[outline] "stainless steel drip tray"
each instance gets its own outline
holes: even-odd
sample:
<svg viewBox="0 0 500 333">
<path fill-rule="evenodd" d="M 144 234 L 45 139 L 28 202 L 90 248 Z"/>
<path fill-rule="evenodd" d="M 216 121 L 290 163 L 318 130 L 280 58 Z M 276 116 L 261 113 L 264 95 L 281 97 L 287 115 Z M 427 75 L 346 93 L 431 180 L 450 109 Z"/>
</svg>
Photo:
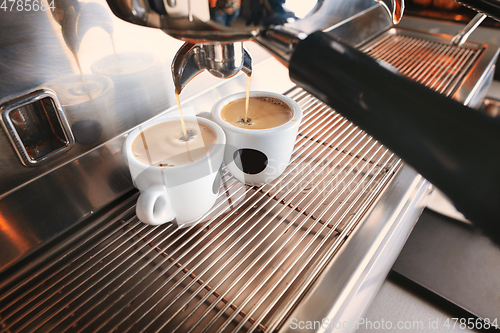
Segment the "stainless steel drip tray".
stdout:
<svg viewBox="0 0 500 333">
<path fill-rule="evenodd" d="M 106 331 L 133 332 L 272 331 L 290 329 L 290 314 L 302 320 L 315 320 L 318 315 L 328 316 L 334 308 L 336 316 L 348 314 L 357 318 L 378 290 L 376 281 L 382 282 L 422 209 L 427 182 L 406 166 L 389 150 L 303 90 L 295 88 L 286 93 L 301 105 L 304 115 L 290 164 L 279 179 L 263 187 L 251 187 L 238 182 L 223 168 L 222 184 L 216 204 L 198 224 L 180 230 L 173 223 L 154 227 L 140 223 L 134 213 L 135 196 L 116 207 L 114 218 L 98 219 L 77 234 L 74 241 L 61 243 L 53 248 L 52 259 L 38 263 L 30 274 L 16 280 L 13 287 L 5 288 L 0 298 L 1 332 L 83 332 Z M 311 309 L 311 299 L 317 311 L 308 314 L 304 309 Z M 330 274 L 341 274 L 332 279 Z"/>
<path fill-rule="evenodd" d="M 451 43 L 452 36 L 441 34 L 431 34 L 400 28 L 392 28 L 373 40 L 360 46 L 361 50 L 373 57 L 391 64 L 402 74 L 413 80 L 471 107 L 477 107 L 484 96 L 493 77 L 493 70 L 498 54 L 498 46 L 469 41 L 461 46 L 456 46 Z"/>
</svg>

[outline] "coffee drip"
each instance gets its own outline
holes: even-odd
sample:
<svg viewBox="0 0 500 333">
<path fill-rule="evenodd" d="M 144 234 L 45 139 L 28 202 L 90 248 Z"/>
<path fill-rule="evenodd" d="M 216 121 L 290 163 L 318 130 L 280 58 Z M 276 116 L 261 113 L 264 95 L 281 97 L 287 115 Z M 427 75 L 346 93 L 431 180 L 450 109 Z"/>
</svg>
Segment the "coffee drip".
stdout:
<svg viewBox="0 0 500 333">
<path fill-rule="evenodd" d="M 251 80 L 251 76 L 247 76 L 246 94 L 245 111 L 244 123 L 247 123 L 248 121 L 248 115 L 250 91 Z"/>
<path fill-rule="evenodd" d="M 182 129 L 183 136 L 179 139 L 187 142 L 191 140 L 191 136 L 189 132 L 186 127 L 183 115 L 183 113 L 180 101 L 180 93 L 177 91 L 175 91 L 175 96 L 177 107 L 179 112 Z M 240 123 L 250 125 L 254 123 L 248 117 L 250 97 L 251 76 L 249 74 L 246 78 L 247 82 L 246 87 L 245 112 L 244 119 L 241 119 Z"/>
<path fill-rule="evenodd" d="M 175 97 L 177 106 L 179 113 L 182 130 L 179 134 L 178 138 L 179 142 L 183 142 L 185 143 L 186 153 L 190 161 L 192 162 L 194 161 L 191 155 L 191 150 L 193 149 L 190 145 L 190 141 L 194 140 L 196 138 L 196 134 L 194 130 L 190 129 L 188 130 L 186 126 L 181 105 L 180 100 L 180 95 L 178 91 L 175 91 Z M 208 154 L 208 149 L 207 152 Z"/>
<path fill-rule="evenodd" d="M 184 141 L 188 141 L 190 140 L 186 127 L 184 119 L 181 105 L 180 100 L 180 96 L 178 92 L 176 90 L 175 95 L 175 96 L 177 107 L 179 112 L 181 124 L 182 128 L 183 138 Z"/>
</svg>

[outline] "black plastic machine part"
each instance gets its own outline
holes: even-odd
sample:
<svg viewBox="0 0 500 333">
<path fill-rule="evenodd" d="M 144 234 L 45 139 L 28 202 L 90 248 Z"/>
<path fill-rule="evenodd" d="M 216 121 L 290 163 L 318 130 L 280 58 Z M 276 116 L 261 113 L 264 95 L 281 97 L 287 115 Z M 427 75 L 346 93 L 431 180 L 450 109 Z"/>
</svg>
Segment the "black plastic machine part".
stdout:
<svg viewBox="0 0 500 333">
<path fill-rule="evenodd" d="M 482 13 L 486 14 L 500 22 L 500 0 L 455 0 L 456 2 L 475 10 Z"/>
<path fill-rule="evenodd" d="M 447 195 L 461 212 L 495 241 L 500 244 L 500 120 L 492 118 L 463 105 L 405 77 L 370 57 L 322 32 L 315 32 L 298 44 L 289 63 L 290 76 L 293 81 L 332 107 L 389 148 Z"/>
</svg>

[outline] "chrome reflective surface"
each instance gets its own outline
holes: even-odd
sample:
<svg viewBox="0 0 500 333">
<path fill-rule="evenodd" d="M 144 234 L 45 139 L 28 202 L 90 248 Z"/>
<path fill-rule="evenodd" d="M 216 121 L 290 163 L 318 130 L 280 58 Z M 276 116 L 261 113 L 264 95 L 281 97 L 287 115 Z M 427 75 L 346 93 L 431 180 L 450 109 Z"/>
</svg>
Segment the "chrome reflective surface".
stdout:
<svg viewBox="0 0 500 333">
<path fill-rule="evenodd" d="M 459 46 L 464 44 L 477 27 L 481 24 L 483 20 L 487 17 L 486 14 L 478 13 L 469 23 L 452 38 L 452 43 Z"/>
<path fill-rule="evenodd" d="M 79 30 L 78 40 L 69 40 L 60 24 L 63 20 L 56 3 L 56 11 L 34 12 L 0 11 L 0 104 L 40 89 L 48 89 L 54 91 L 62 106 L 75 140 L 75 144 L 72 149 L 35 168 L 25 168 L 4 132 L 0 133 L 1 156 L 0 161 L 0 198 L 23 185 L 65 164 L 157 114 L 175 103 L 173 96 L 174 87 L 168 69 L 172 58 L 181 43 L 158 31 L 130 25 L 113 16 L 104 1 L 79 3 L 87 12 L 79 16 L 79 26 L 92 26 L 84 31 Z M 104 9 L 109 19 L 106 30 L 102 28 L 100 13 Z M 79 64 L 85 79 L 86 87 L 82 79 Z M 114 29 L 109 29 L 110 23 Z"/>
<path fill-rule="evenodd" d="M 178 0 L 174 3 L 151 0 L 132 1 L 128 0 L 108 0 L 108 4 L 115 15 L 126 21 L 136 24 L 159 28 L 173 37 L 195 43 L 240 41 L 253 38 L 269 27 L 285 26 L 287 29 L 309 33 L 319 30 L 324 30 L 341 21 L 352 16 L 361 11 L 373 6 L 375 1 L 379 2 L 386 10 L 386 12 L 396 24 L 400 21 L 404 10 L 404 0 L 374 0 L 352 1 L 348 2 L 339 0 L 285 0 L 260 1 L 246 0 L 236 1 L 196 0 Z"/>
<path fill-rule="evenodd" d="M 186 85 L 196 76 L 206 70 L 215 77 L 224 79 L 234 77 L 240 70 L 250 77 L 252 73 L 252 58 L 241 42 L 227 43 L 197 44 L 185 43 L 176 54 L 172 63 L 172 74 L 174 82 L 175 90 L 179 95 Z"/>
<path fill-rule="evenodd" d="M 3 128 L 24 165 L 29 166 L 36 166 L 57 156 L 64 153 L 72 148 L 75 141 L 65 114 L 55 92 L 45 89 L 41 89 L 20 97 L 0 106 L 0 111 Z"/>
<path fill-rule="evenodd" d="M 247 51 L 242 55 L 240 46 L 232 43 L 257 37 L 277 57 L 286 63 L 293 49 L 294 41 L 314 31 L 329 29 L 335 24 L 373 6 L 374 2 L 370 0 L 353 1 L 348 4 L 337 0 L 307 1 L 287 0 L 258 1 L 250 0 L 229 1 L 205 0 L 181 0 L 173 2 L 163 2 L 159 0 L 143 0 L 139 1 L 121 0 L 106 0 L 115 15 L 130 23 L 162 29 L 166 33 L 176 38 L 187 41 L 176 54 L 172 67 L 176 90 L 179 94 L 184 87 L 192 78 L 205 69 L 217 78 L 229 78 L 242 69 L 250 76 L 251 66 L 251 59 Z M 404 9 L 404 0 L 376 0 L 396 25 L 401 20 Z M 213 54 L 217 52 L 221 60 L 214 61 Z"/>
</svg>

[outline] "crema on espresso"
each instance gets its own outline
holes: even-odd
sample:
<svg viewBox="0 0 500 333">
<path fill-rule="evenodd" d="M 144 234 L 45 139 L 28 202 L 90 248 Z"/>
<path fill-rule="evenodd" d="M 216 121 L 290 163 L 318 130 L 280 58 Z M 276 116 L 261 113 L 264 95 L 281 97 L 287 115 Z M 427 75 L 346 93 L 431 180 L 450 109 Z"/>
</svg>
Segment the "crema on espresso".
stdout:
<svg viewBox="0 0 500 333">
<path fill-rule="evenodd" d="M 216 135 L 214 131 L 203 124 L 192 121 L 185 121 L 186 129 L 188 136 L 188 141 L 184 135 L 182 125 L 178 120 L 173 120 L 160 123 L 147 128 L 136 137 L 132 144 L 132 153 L 137 160 L 147 165 L 169 167 L 183 165 L 191 163 L 207 155 L 216 143 Z"/>
<path fill-rule="evenodd" d="M 250 97 L 247 116 L 247 120 L 245 123 L 245 98 L 235 100 L 227 104 L 221 111 L 221 118 L 225 121 L 235 126 L 247 129 L 266 129 L 280 126 L 290 121 L 293 117 L 293 112 L 289 106 L 281 100 L 269 97 Z"/>
</svg>

